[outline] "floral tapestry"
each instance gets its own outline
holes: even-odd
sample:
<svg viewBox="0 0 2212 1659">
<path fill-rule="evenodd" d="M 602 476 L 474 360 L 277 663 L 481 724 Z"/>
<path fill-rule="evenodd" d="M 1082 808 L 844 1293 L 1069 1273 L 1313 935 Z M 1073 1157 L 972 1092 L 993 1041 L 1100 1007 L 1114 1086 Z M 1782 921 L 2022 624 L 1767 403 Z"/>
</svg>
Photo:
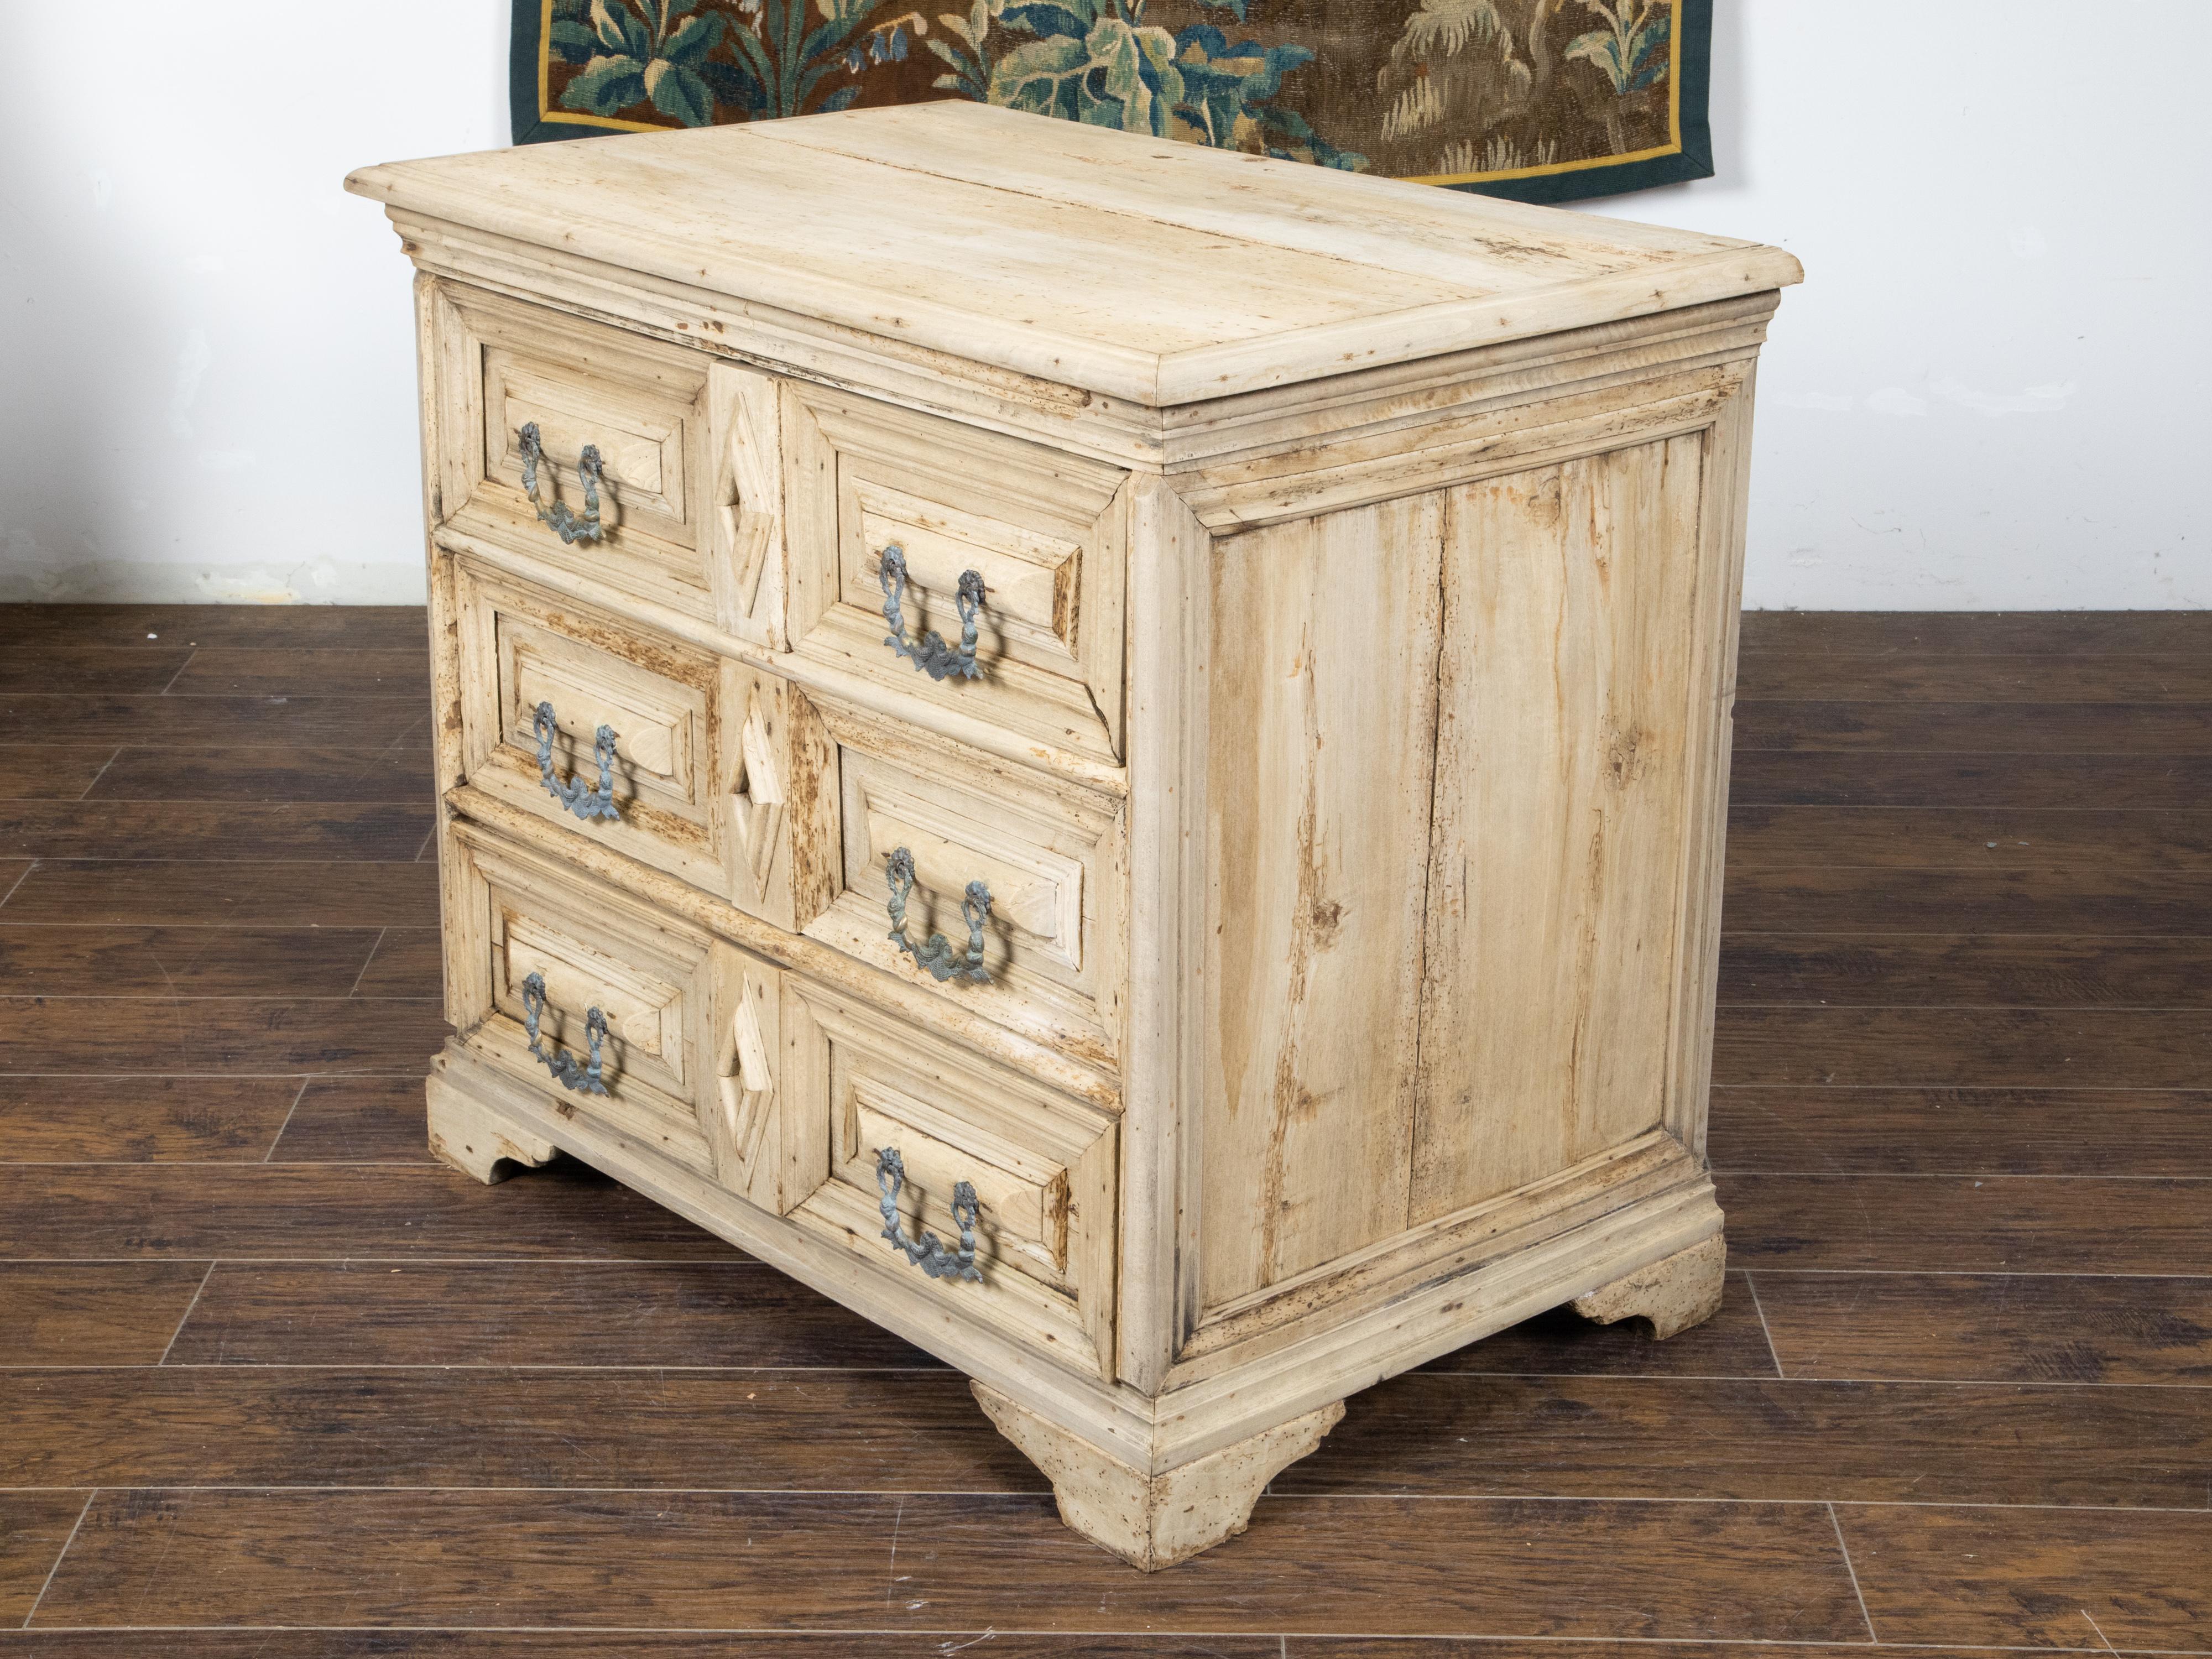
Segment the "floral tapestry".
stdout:
<svg viewBox="0 0 2212 1659">
<path fill-rule="evenodd" d="M 1711 0 L 515 0 L 511 94 L 517 143 L 769 118 L 879 105 L 963 97 L 1062 118 L 1522 199 L 1556 202 L 1711 174 L 1705 110 Z"/>
</svg>

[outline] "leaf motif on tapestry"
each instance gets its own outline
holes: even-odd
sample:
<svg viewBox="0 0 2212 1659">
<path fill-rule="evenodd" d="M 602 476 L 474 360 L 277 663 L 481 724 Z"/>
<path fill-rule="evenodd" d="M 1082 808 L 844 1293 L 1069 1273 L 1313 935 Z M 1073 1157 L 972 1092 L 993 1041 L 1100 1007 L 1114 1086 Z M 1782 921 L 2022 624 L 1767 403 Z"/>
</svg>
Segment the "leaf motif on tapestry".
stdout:
<svg viewBox="0 0 2212 1659">
<path fill-rule="evenodd" d="M 1704 109 L 1711 0 L 971 0 L 965 9 L 939 11 L 891 0 L 517 0 L 515 119 L 519 141 L 664 126 L 696 126 L 951 97 L 1164 138 L 1539 199 L 1560 199 L 1711 173 Z"/>
</svg>

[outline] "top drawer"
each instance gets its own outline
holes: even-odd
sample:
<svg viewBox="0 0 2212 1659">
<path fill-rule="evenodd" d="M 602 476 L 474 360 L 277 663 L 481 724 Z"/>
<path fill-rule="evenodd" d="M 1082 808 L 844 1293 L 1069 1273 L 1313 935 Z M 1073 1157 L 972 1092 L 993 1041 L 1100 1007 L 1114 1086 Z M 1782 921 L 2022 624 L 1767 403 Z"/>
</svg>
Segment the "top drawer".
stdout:
<svg viewBox="0 0 2212 1659">
<path fill-rule="evenodd" d="M 1123 613 L 1129 473 L 1115 466 L 906 409 L 795 381 L 786 384 L 782 433 L 788 477 L 789 639 L 799 657 L 840 672 L 839 691 L 894 717 L 933 726 L 950 736 L 1026 762 L 1040 750 L 1060 750 L 1111 768 L 1122 757 Z M 938 659 L 929 672 L 915 658 L 931 633 L 951 653 L 963 646 L 963 604 L 973 605 L 973 674 Z M 904 580 L 884 569 L 892 552 Z"/>
<path fill-rule="evenodd" d="M 484 292 L 441 283 L 434 303 L 440 422 L 438 520 L 623 593 L 703 618 L 757 644 L 780 646 L 783 556 L 776 454 L 777 387 L 768 375 L 633 333 Z M 593 515 L 581 461 L 587 447 L 599 454 L 599 509 Z M 534 504 L 528 490 L 526 428 L 534 428 L 540 452 Z M 571 540 L 549 518 L 567 520 Z"/>
</svg>

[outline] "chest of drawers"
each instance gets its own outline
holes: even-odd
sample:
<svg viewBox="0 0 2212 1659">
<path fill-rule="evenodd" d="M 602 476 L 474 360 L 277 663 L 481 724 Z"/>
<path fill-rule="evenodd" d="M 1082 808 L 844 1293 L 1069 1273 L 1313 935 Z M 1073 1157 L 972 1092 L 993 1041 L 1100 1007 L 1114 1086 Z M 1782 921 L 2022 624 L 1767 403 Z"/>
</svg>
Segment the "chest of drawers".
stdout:
<svg viewBox="0 0 2212 1659">
<path fill-rule="evenodd" d="M 385 204 L 417 270 L 448 1044 L 428 1085 L 432 1146 L 483 1181 L 563 1153 L 584 1159 L 963 1369 L 996 1425 L 1052 1479 L 1067 1524 L 1142 1568 L 1166 1566 L 1239 1531 L 1266 1480 L 1319 1443 L 1358 1389 L 1555 1304 L 1677 1330 L 1718 1304 L 1723 1227 L 1702 1155 L 1753 360 L 1793 258 L 1775 250 L 1135 137 L 957 102 L 376 167 L 348 182 Z"/>
</svg>

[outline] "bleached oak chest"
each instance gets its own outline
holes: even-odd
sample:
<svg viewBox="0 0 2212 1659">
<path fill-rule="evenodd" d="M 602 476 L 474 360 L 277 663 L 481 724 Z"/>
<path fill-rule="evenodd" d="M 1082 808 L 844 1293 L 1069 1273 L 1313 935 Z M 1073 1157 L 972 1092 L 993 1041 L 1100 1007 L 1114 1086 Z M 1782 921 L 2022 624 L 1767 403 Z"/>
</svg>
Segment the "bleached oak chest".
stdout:
<svg viewBox="0 0 2212 1659">
<path fill-rule="evenodd" d="M 349 185 L 384 202 L 417 268 L 449 1043 L 428 1085 L 432 1145 L 481 1180 L 565 1152 L 595 1165 L 964 1370 L 990 1417 L 1053 1480 L 1068 1524 L 1141 1567 L 1168 1565 L 1239 1530 L 1266 1480 L 1319 1443 L 1353 1391 L 1554 1304 L 1676 1330 L 1717 1304 L 1723 1225 L 1702 1156 L 1753 360 L 1793 258 L 1776 250 L 1124 136 L 960 102 L 371 167 Z"/>
</svg>

